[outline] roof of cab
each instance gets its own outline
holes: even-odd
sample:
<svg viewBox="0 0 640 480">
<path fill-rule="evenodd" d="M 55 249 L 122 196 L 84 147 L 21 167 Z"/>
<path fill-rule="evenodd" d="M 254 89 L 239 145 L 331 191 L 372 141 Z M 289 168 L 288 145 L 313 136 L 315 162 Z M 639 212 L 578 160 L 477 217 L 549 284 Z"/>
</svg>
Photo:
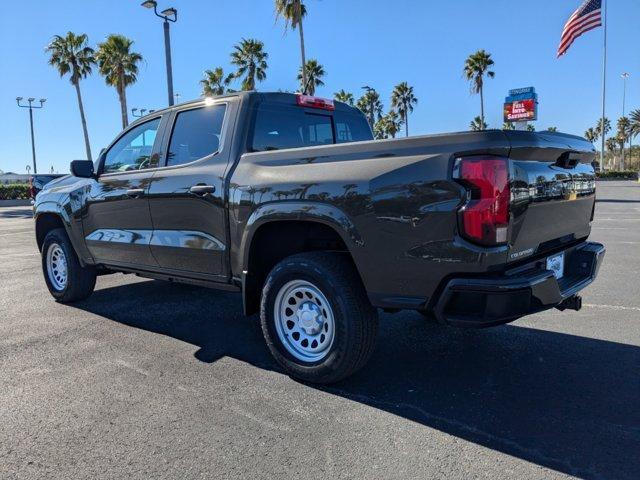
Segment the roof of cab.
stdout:
<svg viewBox="0 0 640 480">
<path fill-rule="evenodd" d="M 294 97 L 299 93 L 277 92 L 237 91 L 239 92 L 230 92 L 222 95 L 207 97 L 215 100 L 220 99 L 238 97 L 244 98 L 257 97 L 262 101 L 268 101 L 272 103 L 291 104 L 295 104 Z M 146 115 L 135 120 L 131 125 L 138 123 L 147 119 L 152 115 L 157 116 L 174 110 L 192 106 L 204 105 L 206 98 L 199 98 L 154 111 Z M 333 100 L 337 110 L 349 110 L 357 108 L 345 103 Z"/>
</svg>

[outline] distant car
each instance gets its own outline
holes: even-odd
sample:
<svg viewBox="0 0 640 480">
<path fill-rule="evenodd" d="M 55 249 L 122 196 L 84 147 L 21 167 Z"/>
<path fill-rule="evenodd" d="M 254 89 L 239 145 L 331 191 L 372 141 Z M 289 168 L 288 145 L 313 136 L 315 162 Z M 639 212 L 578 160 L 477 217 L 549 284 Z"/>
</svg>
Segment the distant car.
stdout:
<svg viewBox="0 0 640 480">
<path fill-rule="evenodd" d="M 36 174 L 29 177 L 30 192 L 31 200 L 35 200 L 36 196 L 43 188 L 47 184 L 53 180 L 61 177 L 66 176 L 63 174 Z"/>
</svg>

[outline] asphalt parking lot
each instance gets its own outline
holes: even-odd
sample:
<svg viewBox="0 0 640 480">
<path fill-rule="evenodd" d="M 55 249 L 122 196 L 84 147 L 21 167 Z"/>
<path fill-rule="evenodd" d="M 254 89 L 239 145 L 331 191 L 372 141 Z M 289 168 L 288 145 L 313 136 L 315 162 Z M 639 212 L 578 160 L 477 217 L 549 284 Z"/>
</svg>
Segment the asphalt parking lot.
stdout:
<svg viewBox="0 0 640 480">
<path fill-rule="evenodd" d="M 640 182 L 600 182 L 592 238 L 607 245 L 607 254 L 598 281 L 583 292 L 584 308 L 579 312 L 554 310 L 526 318 L 509 325 L 483 330 L 462 330 L 429 324 L 414 312 L 382 315 L 377 349 L 366 369 L 340 384 L 324 388 L 301 384 L 280 373 L 265 347 L 256 317 L 243 318 L 238 295 L 120 275 L 99 277 L 96 292 L 89 300 L 73 305 L 55 304 L 44 286 L 29 207 L 0 208 L 0 436 L 0 478 L 550 478 L 572 476 L 587 478 L 639 478 L 640 466 Z"/>
</svg>

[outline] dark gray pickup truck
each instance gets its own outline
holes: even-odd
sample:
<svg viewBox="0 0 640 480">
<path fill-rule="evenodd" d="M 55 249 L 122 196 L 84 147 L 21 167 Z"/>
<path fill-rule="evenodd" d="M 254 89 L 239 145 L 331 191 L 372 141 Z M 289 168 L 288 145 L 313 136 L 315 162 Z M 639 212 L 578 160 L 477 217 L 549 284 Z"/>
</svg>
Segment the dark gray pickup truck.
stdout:
<svg viewBox="0 0 640 480">
<path fill-rule="evenodd" d="M 362 112 L 342 103 L 302 95 L 244 92 L 188 103 L 152 113 L 129 126 L 102 153 L 96 162 L 73 161 L 70 176 L 50 182 L 37 197 L 35 207 L 36 236 L 48 289 L 59 302 L 85 300 L 93 291 L 97 275 L 120 272 L 241 292 L 246 315 L 259 312 L 266 342 L 277 361 L 290 375 L 306 381 L 324 383 L 340 380 L 363 366 L 374 349 L 378 310 L 414 309 L 439 322 L 461 326 L 492 326 L 549 308 L 580 309 L 579 291 L 595 279 L 605 250 L 601 244 L 588 242 L 595 203 L 594 151 L 591 144 L 579 137 L 564 134 L 492 130 L 374 141 Z"/>
</svg>

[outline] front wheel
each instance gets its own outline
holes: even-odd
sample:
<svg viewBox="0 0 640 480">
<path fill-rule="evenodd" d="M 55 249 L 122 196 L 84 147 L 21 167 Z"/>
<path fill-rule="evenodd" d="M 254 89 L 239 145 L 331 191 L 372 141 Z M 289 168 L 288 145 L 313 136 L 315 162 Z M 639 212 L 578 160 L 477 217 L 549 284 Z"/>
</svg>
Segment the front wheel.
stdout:
<svg viewBox="0 0 640 480">
<path fill-rule="evenodd" d="M 90 266 L 83 267 L 78 258 L 64 229 L 58 228 L 50 231 L 45 237 L 42 247 L 42 268 L 46 283 L 51 295 L 57 300 L 64 303 L 78 301 L 86 298 L 93 292 L 96 281 L 96 269 Z"/>
<path fill-rule="evenodd" d="M 294 378 L 313 383 L 332 383 L 351 375 L 365 364 L 373 351 L 377 329 L 377 311 L 370 304 L 355 268 L 344 254 L 321 252 L 311 252 L 288 257 L 275 266 L 266 279 L 261 301 L 261 325 L 268 347 L 278 363 Z"/>
</svg>

